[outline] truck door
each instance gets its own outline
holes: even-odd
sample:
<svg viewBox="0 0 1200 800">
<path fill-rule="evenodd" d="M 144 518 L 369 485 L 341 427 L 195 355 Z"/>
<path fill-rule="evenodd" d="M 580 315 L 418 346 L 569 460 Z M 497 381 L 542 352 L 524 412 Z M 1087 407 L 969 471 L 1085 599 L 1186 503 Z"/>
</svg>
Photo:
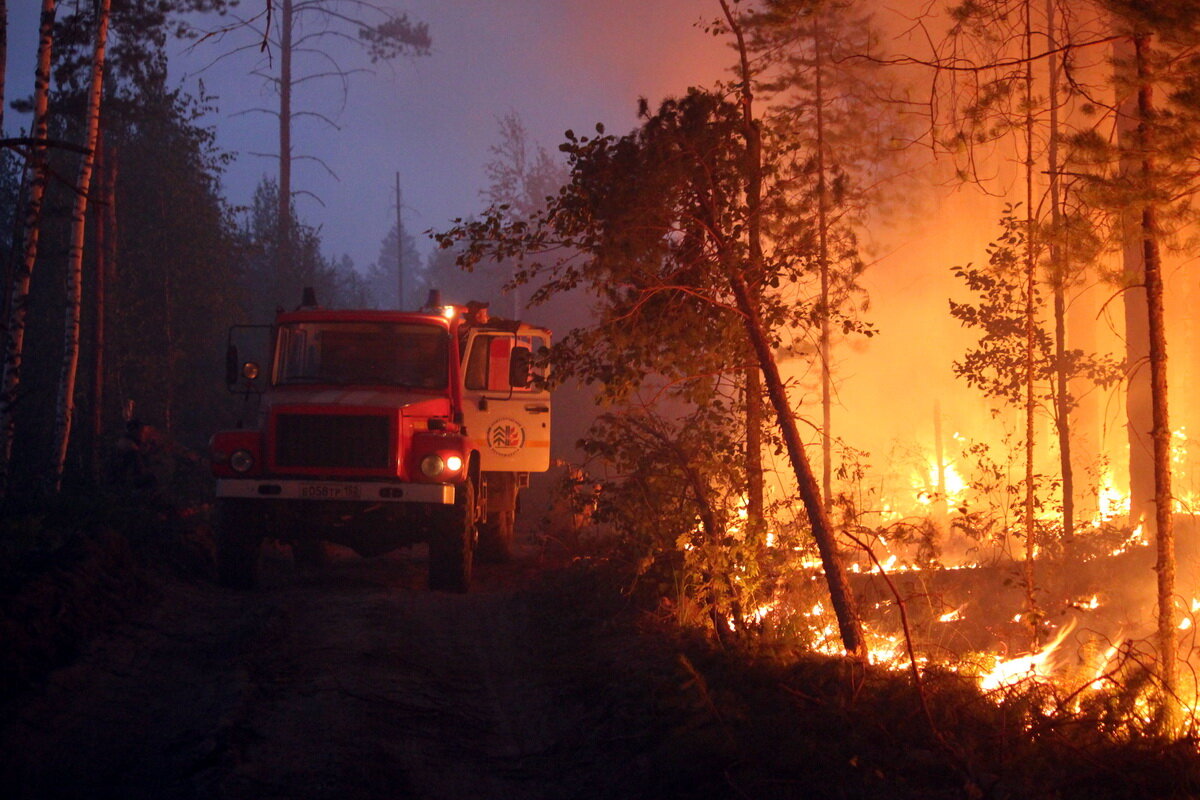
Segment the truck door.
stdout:
<svg viewBox="0 0 1200 800">
<path fill-rule="evenodd" d="M 482 471 L 538 472 L 548 470 L 550 461 L 550 395 L 540 384 L 534 363 L 536 355 L 550 344 L 544 335 L 472 330 L 468 338 L 463 374 L 464 420 L 468 433 L 480 446 Z"/>
</svg>

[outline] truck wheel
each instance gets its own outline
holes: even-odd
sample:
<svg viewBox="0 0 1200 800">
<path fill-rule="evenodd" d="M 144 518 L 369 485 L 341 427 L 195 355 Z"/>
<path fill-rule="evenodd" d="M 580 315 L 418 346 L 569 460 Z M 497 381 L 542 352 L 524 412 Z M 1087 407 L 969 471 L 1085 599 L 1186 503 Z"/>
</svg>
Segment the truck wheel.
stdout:
<svg viewBox="0 0 1200 800">
<path fill-rule="evenodd" d="M 488 512 L 486 522 L 480 526 L 479 537 L 479 560 L 486 563 L 504 563 L 511 560 L 514 537 L 514 512 L 510 511 Z"/>
<path fill-rule="evenodd" d="M 429 542 L 428 585 L 433 590 L 460 593 L 467 592 L 471 581 L 474 549 L 476 537 L 475 508 L 475 484 L 469 480 L 456 489 L 455 503 L 438 509 Z"/>
<path fill-rule="evenodd" d="M 514 540 L 514 530 L 518 496 L 518 485 L 516 473 L 490 472 L 485 474 L 484 484 L 486 491 L 485 503 L 487 511 L 486 518 L 480 527 L 478 555 L 480 560 L 489 563 L 503 563 L 511 560 Z"/>
<path fill-rule="evenodd" d="M 258 580 L 258 564 L 263 535 L 261 523 L 254 511 L 253 501 L 225 499 L 217 501 L 216 557 L 219 582 L 225 586 L 241 589 L 250 589 L 256 587 Z"/>
</svg>

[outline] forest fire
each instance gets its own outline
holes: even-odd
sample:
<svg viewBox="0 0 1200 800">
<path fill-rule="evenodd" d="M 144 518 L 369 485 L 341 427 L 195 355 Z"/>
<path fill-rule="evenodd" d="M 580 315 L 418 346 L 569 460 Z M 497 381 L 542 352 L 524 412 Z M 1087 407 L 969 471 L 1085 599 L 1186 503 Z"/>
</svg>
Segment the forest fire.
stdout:
<svg viewBox="0 0 1200 800">
<path fill-rule="evenodd" d="M 36 79 L 11 102 L 0 174 L 7 343 L 0 403 L 0 641 L 28 652 L 30 669 L 0 666 L 0 782 L 32 776 L 21 798 L 80 795 L 45 790 L 64 778 L 101 796 L 148 796 L 155 783 L 187 796 L 395 796 L 592 796 L 897 797 L 1200 797 L 1200 451 L 1188 435 L 1200 425 L 1200 285 L 1194 263 L 1200 234 L 1200 3 L 1150 0 L 801 0 L 563 0 L 492 15 L 454 4 L 280 0 L 164 0 L 140 16 L 132 2 L 13 2 L 13 63 Z M 274 342 L 227 348 L 228 387 L 213 373 L 214 343 L 259 329 Z M 338 164 L 352 164 L 341 205 L 320 200 Z M 468 311 L 412 311 L 431 288 Z M 327 305 L 287 311 L 310 282 Z M 1175 761 L 1189 780 L 1172 785 L 1154 772 Z M 95 609 L 73 639 L 57 628 Z"/>
<path fill-rule="evenodd" d="M 948 461 L 940 467 L 928 463 L 907 482 L 911 492 L 879 498 L 880 508 L 909 508 L 909 514 L 875 514 L 876 527 L 868 528 L 846 516 L 840 523 L 858 532 L 844 542 L 852 584 L 858 599 L 870 663 L 894 673 L 934 670 L 956 673 L 970 680 L 992 701 L 1004 704 L 1014 693 L 1037 692 L 1042 714 L 1077 713 L 1130 693 L 1127 723 L 1133 731 L 1153 724 L 1153 692 L 1143 677 L 1157 658 L 1152 642 L 1152 586 L 1147 577 L 1152 544 L 1143 522 L 1127 527 L 1131 496 L 1105 471 L 1099 471 L 1092 518 L 1077 532 L 1071 555 L 1077 565 L 1067 568 L 1062 544 L 1050 540 L 1034 549 L 1037 605 L 1030 609 L 1024 587 L 1025 553 L 1012 529 L 997 528 L 981 536 L 968 526 L 980 524 L 978 511 L 972 514 L 972 499 L 982 497 L 979 476 Z M 822 561 L 781 529 L 766 535 L 767 548 L 806 577 L 802 595 L 779 589 L 746 616 L 757 626 L 785 625 L 789 616 L 798 615 L 808 629 L 809 650 L 833 656 L 842 655 L 842 640 L 828 601 L 820 598 Z M 1180 685 L 1173 702 L 1189 720 L 1195 703 L 1194 687 Z M 1200 597 L 1181 604 L 1180 633 L 1193 631 Z M 1055 530 L 1055 510 L 1049 506 L 1037 513 L 1039 535 L 1050 536 Z M 1178 651 L 1181 663 L 1190 661 L 1193 651 L 1188 644 Z M 870 560 L 862 557 L 860 537 L 871 546 Z M 745 504 L 736 518 L 739 532 L 745 524 Z M 990 508 L 982 498 L 976 509 Z"/>
</svg>

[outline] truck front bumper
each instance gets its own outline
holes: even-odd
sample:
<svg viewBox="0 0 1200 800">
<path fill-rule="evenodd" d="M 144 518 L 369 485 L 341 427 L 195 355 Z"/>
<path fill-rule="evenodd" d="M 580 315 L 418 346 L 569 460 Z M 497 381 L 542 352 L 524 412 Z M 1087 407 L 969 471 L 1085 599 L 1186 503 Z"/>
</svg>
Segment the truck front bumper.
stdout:
<svg viewBox="0 0 1200 800">
<path fill-rule="evenodd" d="M 287 479 L 283 480 L 257 479 L 217 479 L 216 496 L 224 498 L 275 500 L 298 500 L 376 503 L 425 503 L 447 505 L 454 503 L 454 486 L 447 484 L 435 484 L 392 482 L 332 481 Z"/>
</svg>

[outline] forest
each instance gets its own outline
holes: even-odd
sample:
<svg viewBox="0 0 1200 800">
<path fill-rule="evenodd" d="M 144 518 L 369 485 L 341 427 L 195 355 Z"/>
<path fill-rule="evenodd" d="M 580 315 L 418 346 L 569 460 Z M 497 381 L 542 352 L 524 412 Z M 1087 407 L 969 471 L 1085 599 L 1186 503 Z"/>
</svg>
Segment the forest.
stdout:
<svg viewBox="0 0 1200 800">
<path fill-rule="evenodd" d="M 34 86 L 8 85 L 3 105 L 31 121 L 29 131 L 0 126 L 0 261 L 4 266 L 4 376 L 0 388 L 0 570 L 11 598 L 48 547 L 50 524 L 154 506 L 142 521 L 205 517 L 213 502 L 205 442 L 237 412 L 220 376 L 229 326 L 265 322 L 312 286 L 327 307 L 416 307 L 429 287 L 553 326 L 556 340 L 545 360 L 567 418 L 554 434 L 555 468 L 521 518 L 522 535 L 558 552 L 690 649 L 678 655 L 689 700 L 740 764 L 775 696 L 818 709 L 816 727 L 844 724 L 917 731 L 940 797 L 1189 797 L 1200 791 L 1196 617 L 1200 605 L 1195 382 L 1199 377 L 1196 191 L 1200 189 L 1200 8 L 1186 0 L 946 0 L 888 14 L 873 0 L 705 0 L 700 28 L 725 46 L 724 78 L 661 98 L 634 98 L 636 127 L 570 129 L 551 147 L 534 140 L 516 113 L 499 119 L 478 206 L 420 233 L 398 219 L 367 267 L 325 253 L 321 221 L 296 209 L 305 187 L 292 176 L 292 90 L 304 77 L 300 56 L 323 48 L 327 34 L 350 40 L 363 63 L 426 57 L 437 44 L 427 25 L 385 4 L 330 0 L 43 0 Z M 175 41 L 224 48 L 269 50 L 265 77 L 280 135 L 250 207 L 234 207 L 222 193 L 229 163 L 209 115 L 223 100 L 173 85 L 167 52 Z M 152 420 L 164 454 L 155 498 L 134 497 L 111 477 L 115 443 L 130 419 Z M 923 766 L 888 764 L 919 788 Z M 336 63 L 345 84 L 365 78 Z"/>
</svg>

